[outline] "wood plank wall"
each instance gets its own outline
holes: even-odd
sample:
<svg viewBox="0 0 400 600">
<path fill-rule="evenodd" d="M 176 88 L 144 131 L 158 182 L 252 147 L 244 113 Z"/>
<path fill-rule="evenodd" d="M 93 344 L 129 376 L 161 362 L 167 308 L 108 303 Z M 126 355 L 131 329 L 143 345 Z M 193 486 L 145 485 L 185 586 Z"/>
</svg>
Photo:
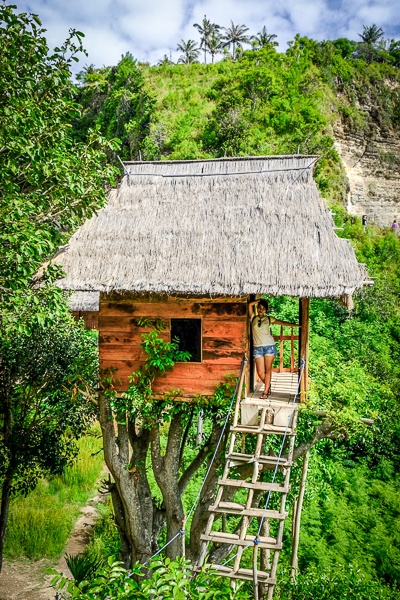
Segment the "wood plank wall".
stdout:
<svg viewBox="0 0 400 600">
<path fill-rule="evenodd" d="M 98 329 L 98 311 L 72 311 L 72 314 L 75 320 L 83 319 L 85 327 L 88 329 Z"/>
<path fill-rule="evenodd" d="M 117 368 L 114 377 L 120 380 L 116 385 L 117 391 L 125 391 L 128 386 L 128 377 L 146 358 L 140 347 L 141 335 L 151 330 L 137 325 L 137 320 L 141 317 L 161 318 L 167 321 L 167 329 L 160 334 L 166 340 L 170 340 L 170 318 L 202 318 L 202 363 L 176 363 L 173 371 L 155 381 L 153 389 L 155 393 L 173 390 L 182 389 L 181 397 L 192 397 L 197 394 L 210 395 L 214 392 L 216 386 L 229 374 L 239 375 L 241 362 L 247 349 L 247 330 L 246 301 L 242 299 L 186 299 L 170 297 L 164 299 L 151 297 L 147 299 L 131 294 L 100 294 L 99 331 L 100 369 Z"/>
</svg>

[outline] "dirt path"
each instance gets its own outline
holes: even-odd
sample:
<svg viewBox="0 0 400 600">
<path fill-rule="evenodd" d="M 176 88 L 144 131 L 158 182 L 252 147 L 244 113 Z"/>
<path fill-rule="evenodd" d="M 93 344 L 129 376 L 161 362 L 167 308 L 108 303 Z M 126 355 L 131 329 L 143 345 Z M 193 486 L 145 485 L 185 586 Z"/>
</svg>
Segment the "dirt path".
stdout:
<svg viewBox="0 0 400 600">
<path fill-rule="evenodd" d="M 64 554 L 74 555 L 82 552 L 89 540 L 92 528 L 96 518 L 97 512 L 96 508 L 102 498 L 96 496 L 90 500 L 86 506 L 82 508 L 80 516 L 68 541 L 62 557 L 58 563 L 45 559 L 38 561 L 30 561 L 26 559 L 21 559 L 13 561 L 6 560 L 3 565 L 3 569 L 0 575 L 0 600 L 55 600 L 56 590 L 48 586 L 52 576 L 46 575 L 44 571 L 48 568 L 55 568 L 69 578 L 71 575 L 65 561 Z"/>
</svg>

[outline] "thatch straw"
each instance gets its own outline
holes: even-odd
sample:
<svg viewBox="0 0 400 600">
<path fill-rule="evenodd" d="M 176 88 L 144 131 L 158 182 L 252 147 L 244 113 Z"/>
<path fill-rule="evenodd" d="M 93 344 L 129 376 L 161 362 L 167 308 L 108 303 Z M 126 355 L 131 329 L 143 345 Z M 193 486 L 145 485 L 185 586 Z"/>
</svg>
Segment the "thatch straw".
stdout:
<svg viewBox="0 0 400 600">
<path fill-rule="evenodd" d="M 68 274 L 59 284 L 66 289 L 82 290 L 147 292 L 188 295 L 227 295 L 236 296 L 258 293 L 281 295 L 326 297 L 347 294 L 362 286 L 365 276 L 348 241 L 339 239 L 334 232 L 332 217 L 318 194 L 309 166 L 315 162 L 315 157 L 294 156 L 192 161 L 124 163 L 131 176 L 125 176 L 119 188 L 110 194 L 109 203 L 97 216 L 87 221 L 73 237 L 66 252 L 56 259 Z"/>
<path fill-rule="evenodd" d="M 70 298 L 68 300 L 68 304 L 71 311 L 84 311 L 93 312 L 99 311 L 99 292 L 84 292 L 78 291 L 71 294 Z"/>
</svg>

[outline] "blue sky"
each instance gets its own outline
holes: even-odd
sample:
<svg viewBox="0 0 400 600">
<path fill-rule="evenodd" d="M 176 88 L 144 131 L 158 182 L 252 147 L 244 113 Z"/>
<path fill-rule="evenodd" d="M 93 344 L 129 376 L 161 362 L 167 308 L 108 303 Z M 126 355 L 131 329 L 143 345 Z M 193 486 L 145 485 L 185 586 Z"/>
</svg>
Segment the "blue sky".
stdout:
<svg viewBox="0 0 400 600">
<path fill-rule="evenodd" d="M 257 34 L 265 24 L 268 32 L 278 35 L 279 50 L 285 51 L 289 40 L 297 33 L 319 40 L 346 37 L 356 40 L 364 25 L 375 24 L 384 30 L 386 38 L 400 39 L 400 10 L 396 0 L 192 0 L 20 0 L 14 0 L 19 12 L 32 12 L 38 14 L 47 30 L 46 37 L 51 48 L 62 43 L 66 38 L 70 28 L 78 29 L 85 34 L 84 44 L 89 55 L 82 58 L 76 69 L 80 70 L 85 64 L 93 64 L 97 67 L 116 65 L 122 54 L 129 51 L 140 61 L 147 61 L 154 64 L 166 54 L 176 61 L 180 53 L 175 50 L 181 39 L 199 41 L 199 36 L 192 23 L 200 23 L 205 15 L 213 22 L 228 28 L 232 20 L 235 24 L 244 24 L 250 29 L 249 34 Z"/>
</svg>

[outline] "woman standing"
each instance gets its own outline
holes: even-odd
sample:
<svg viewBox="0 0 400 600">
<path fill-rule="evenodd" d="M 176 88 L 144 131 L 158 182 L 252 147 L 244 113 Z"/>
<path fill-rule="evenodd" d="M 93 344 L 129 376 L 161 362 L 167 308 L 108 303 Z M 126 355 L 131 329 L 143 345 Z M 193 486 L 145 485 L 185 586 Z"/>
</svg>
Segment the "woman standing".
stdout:
<svg viewBox="0 0 400 600">
<path fill-rule="evenodd" d="M 273 324 L 295 327 L 299 327 L 299 325 L 276 319 L 268 314 L 269 310 L 269 305 L 266 300 L 261 299 L 257 301 L 250 302 L 249 307 L 249 314 L 251 321 L 251 328 L 253 340 L 253 356 L 255 360 L 258 377 L 264 382 L 264 391 L 260 399 L 267 399 L 271 393 L 271 382 L 272 368 L 274 360 L 277 355 L 277 351 L 275 343 L 270 327 Z"/>
</svg>

